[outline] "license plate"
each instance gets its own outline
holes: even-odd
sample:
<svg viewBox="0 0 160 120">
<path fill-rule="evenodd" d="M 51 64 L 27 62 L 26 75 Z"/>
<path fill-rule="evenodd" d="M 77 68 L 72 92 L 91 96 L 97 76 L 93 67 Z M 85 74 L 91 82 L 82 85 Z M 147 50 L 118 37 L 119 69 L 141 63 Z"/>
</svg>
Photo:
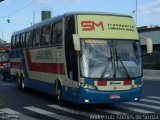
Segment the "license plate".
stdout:
<svg viewBox="0 0 160 120">
<path fill-rule="evenodd" d="M 120 95 L 110 95 L 110 99 L 120 99 L 121 98 Z"/>
</svg>

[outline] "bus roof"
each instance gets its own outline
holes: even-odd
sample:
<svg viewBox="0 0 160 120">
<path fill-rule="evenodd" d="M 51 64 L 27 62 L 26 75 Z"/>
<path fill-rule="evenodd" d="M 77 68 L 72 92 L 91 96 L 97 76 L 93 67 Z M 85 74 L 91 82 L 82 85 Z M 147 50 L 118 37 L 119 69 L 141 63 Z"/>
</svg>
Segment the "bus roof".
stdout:
<svg viewBox="0 0 160 120">
<path fill-rule="evenodd" d="M 66 13 L 62 15 L 58 15 L 54 17 L 48 19 L 37 23 L 32 26 L 19 31 L 14 32 L 12 35 L 14 35 L 28 31 L 33 30 L 35 28 L 40 28 L 45 25 L 47 25 L 51 23 L 56 22 L 61 20 L 65 17 L 75 15 L 104 15 L 115 16 L 130 17 L 132 18 L 132 16 L 121 14 L 112 13 L 106 12 L 68 12 L 70 13 Z"/>
<path fill-rule="evenodd" d="M 119 14 L 107 12 L 93 12 L 87 11 L 89 12 L 85 11 L 87 12 L 73 12 L 65 13 L 64 16 L 77 15 L 103 15 L 116 16 L 130 17 L 133 17 L 128 15 L 123 14 Z"/>
</svg>

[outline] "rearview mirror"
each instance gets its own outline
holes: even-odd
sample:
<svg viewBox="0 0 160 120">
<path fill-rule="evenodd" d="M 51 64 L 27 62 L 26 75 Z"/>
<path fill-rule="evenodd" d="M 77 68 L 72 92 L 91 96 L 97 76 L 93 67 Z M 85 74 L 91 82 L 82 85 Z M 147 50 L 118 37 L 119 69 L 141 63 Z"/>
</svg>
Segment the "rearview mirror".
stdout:
<svg viewBox="0 0 160 120">
<path fill-rule="evenodd" d="M 81 50 L 80 47 L 80 39 L 78 34 L 72 34 L 74 46 L 74 48 L 76 51 L 80 51 Z"/>
<path fill-rule="evenodd" d="M 144 40 L 146 44 L 147 50 L 147 54 L 152 54 L 153 52 L 153 43 L 151 38 L 144 36 L 139 36 L 140 40 Z"/>
</svg>

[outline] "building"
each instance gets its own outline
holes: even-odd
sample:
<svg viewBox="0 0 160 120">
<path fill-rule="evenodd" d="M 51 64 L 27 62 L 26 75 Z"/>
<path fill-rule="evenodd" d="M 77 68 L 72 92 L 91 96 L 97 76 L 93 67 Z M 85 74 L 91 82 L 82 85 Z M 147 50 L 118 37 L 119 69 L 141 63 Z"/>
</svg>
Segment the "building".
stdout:
<svg viewBox="0 0 160 120">
<path fill-rule="evenodd" d="M 143 67 L 146 69 L 157 69 L 155 70 L 159 69 L 160 71 L 160 26 L 156 25 L 157 26 L 147 26 L 139 27 L 138 30 L 140 36 L 145 36 L 151 38 L 153 41 L 153 54 L 150 56 L 144 56 L 142 59 L 143 63 Z M 145 50 L 146 49 L 144 43 L 141 43 L 142 51 L 143 54 Z"/>
</svg>

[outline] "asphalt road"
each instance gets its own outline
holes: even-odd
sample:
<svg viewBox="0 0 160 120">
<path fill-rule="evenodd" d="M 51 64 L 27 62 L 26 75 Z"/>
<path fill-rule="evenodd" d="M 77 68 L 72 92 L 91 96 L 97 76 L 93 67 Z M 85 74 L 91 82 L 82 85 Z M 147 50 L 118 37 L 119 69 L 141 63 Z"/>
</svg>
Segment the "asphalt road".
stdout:
<svg viewBox="0 0 160 120">
<path fill-rule="evenodd" d="M 131 115 L 129 119 L 135 119 L 136 115 L 140 115 L 138 119 L 141 119 L 147 117 L 151 117 L 149 116 L 143 116 L 147 113 L 153 113 L 155 120 L 160 118 L 160 116 L 155 116 L 160 113 L 160 81 L 145 81 L 144 79 L 144 84 L 142 98 L 140 102 L 138 103 L 129 102 L 131 103 L 124 103 L 112 105 L 79 105 L 71 103 L 68 102 L 64 107 L 60 107 L 58 104 L 57 100 L 52 96 L 51 96 L 31 90 L 29 90 L 26 92 L 21 91 L 17 89 L 15 84 L 11 83 L 6 83 L 0 82 L 0 98 L 2 98 L 5 102 L 4 106 L 0 108 L 0 117 L 2 114 L 3 118 L 6 114 L 9 117 L 19 118 L 23 120 L 27 120 L 29 119 L 34 120 L 38 119 L 42 120 L 47 119 L 45 120 L 62 119 L 68 120 L 73 119 L 92 119 L 96 117 L 104 118 L 105 119 L 109 117 L 113 117 L 114 118 L 116 116 L 111 116 L 109 115 L 114 115 L 125 114 Z M 118 116 L 120 120 L 120 118 L 122 116 Z"/>
</svg>

